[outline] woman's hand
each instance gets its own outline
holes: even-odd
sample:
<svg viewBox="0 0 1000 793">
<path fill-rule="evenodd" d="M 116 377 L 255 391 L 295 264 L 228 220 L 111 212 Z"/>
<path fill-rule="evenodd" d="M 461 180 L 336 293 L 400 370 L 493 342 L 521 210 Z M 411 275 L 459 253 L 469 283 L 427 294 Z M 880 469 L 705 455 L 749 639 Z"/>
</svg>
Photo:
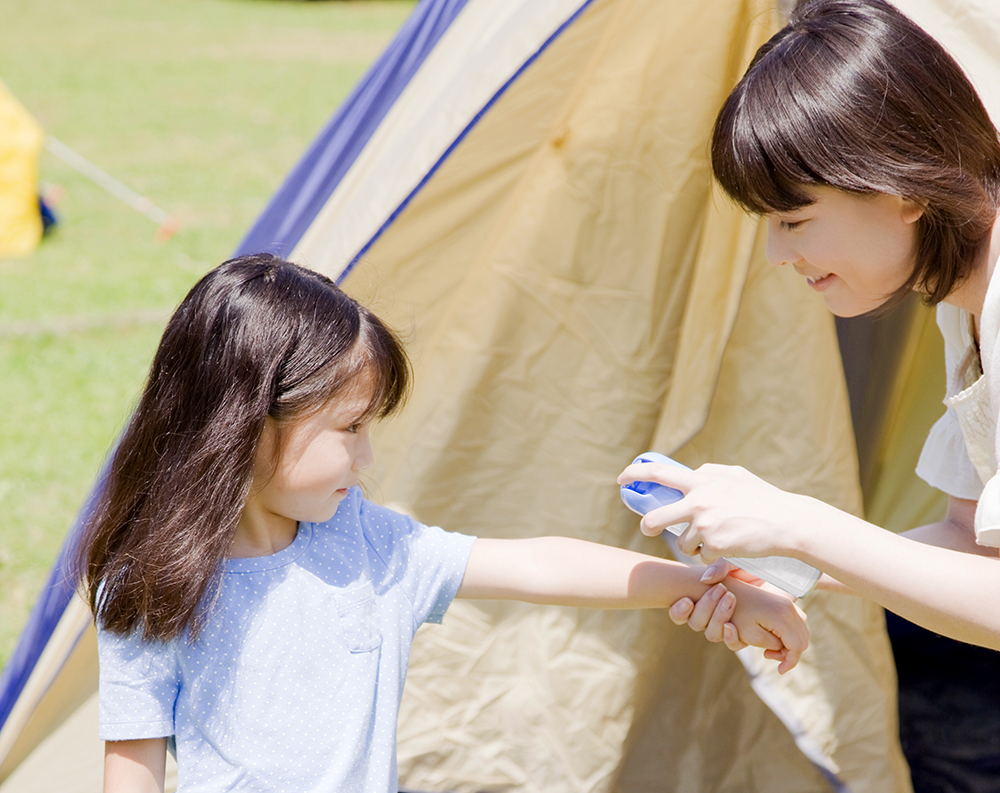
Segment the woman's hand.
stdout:
<svg viewBox="0 0 1000 793">
<path fill-rule="evenodd" d="M 713 562 L 723 556 L 756 557 L 771 555 L 797 556 L 802 534 L 822 519 L 822 510 L 831 508 L 813 499 L 785 492 L 767 483 L 740 467 L 707 464 L 694 471 L 658 463 L 641 463 L 628 466 L 617 479 L 620 485 L 641 481 L 653 481 L 679 490 L 686 495 L 673 504 L 652 510 L 643 517 L 640 526 L 644 534 L 655 536 L 670 526 L 689 523 L 676 540 L 680 551 L 691 556 L 699 555 L 707 562 Z"/>
<path fill-rule="evenodd" d="M 742 649 L 748 645 L 739 639 L 736 627 L 730 622 L 735 609 L 735 596 L 725 597 L 726 590 L 724 586 L 713 588 L 696 601 L 689 597 L 684 597 L 677 601 L 669 608 L 668 613 L 675 625 L 687 625 L 696 632 L 704 632 L 707 640 L 714 643 L 723 642 L 734 652 Z M 758 587 L 764 585 L 764 581 L 746 572 L 721 558 L 705 568 L 700 579 L 705 585 L 723 584 L 728 576 L 741 580 Z"/>
<path fill-rule="evenodd" d="M 724 582 L 728 579 L 739 580 L 777 595 L 787 597 L 783 592 L 769 585 L 761 579 L 722 559 L 715 562 L 705 568 L 700 580 L 707 585 L 717 584 L 696 601 L 689 597 L 682 598 L 669 607 L 668 614 L 676 625 L 686 625 L 696 632 L 704 632 L 706 640 L 713 643 L 722 642 L 735 653 L 749 645 L 740 638 L 737 627 L 732 621 L 736 606 L 736 597 L 724 587 Z"/>
<path fill-rule="evenodd" d="M 678 625 L 687 625 L 696 632 L 704 632 L 706 640 L 713 643 L 722 642 L 731 650 L 735 652 L 749 646 L 740 639 L 737 627 L 731 622 L 736 606 L 736 598 L 721 582 L 696 601 L 688 597 L 682 598 L 673 604 L 668 611 L 671 620 Z"/>
</svg>

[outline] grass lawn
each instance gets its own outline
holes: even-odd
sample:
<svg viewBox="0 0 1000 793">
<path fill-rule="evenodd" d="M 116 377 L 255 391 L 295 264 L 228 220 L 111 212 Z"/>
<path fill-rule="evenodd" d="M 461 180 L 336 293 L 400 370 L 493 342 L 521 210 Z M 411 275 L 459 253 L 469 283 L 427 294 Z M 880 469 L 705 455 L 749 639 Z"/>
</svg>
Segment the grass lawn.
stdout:
<svg viewBox="0 0 1000 793">
<path fill-rule="evenodd" d="M 0 260 L 0 582 L 0 667 L 6 662 L 63 540 L 135 398 L 166 317 L 197 277 L 227 257 L 318 130 L 413 8 L 409 0 L 362 2 L 303 2 L 275 0 L 4 0 L 0 30 L 0 78 L 52 135 L 179 219 L 180 231 L 165 244 L 154 240 L 156 225 L 45 152 L 40 161 L 41 183 L 64 187 L 57 230 L 29 258 Z"/>
</svg>

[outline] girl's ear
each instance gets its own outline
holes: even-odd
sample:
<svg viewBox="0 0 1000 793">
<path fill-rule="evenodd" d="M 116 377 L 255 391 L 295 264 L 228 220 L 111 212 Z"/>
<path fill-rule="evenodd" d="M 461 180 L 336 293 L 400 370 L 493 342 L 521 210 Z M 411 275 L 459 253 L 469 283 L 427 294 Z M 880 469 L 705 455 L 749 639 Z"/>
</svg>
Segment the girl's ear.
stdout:
<svg viewBox="0 0 1000 793">
<path fill-rule="evenodd" d="M 905 197 L 901 199 L 902 203 L 902 210 L 901 217 L 904 223 L 909 224 L 917 222 L 922 216 L 926 210 L 926 202 L 921 200 L 911 199 Z"/>
<path fill-rule="evenodd" d="M 280 453 L 281 437 L 280 427 L 269 415 L 265 420 L 265 424 L 258 441 L 255 458 L 253 475 L 255 487 L 266 483 L 274 474 Z"/>
</svg>

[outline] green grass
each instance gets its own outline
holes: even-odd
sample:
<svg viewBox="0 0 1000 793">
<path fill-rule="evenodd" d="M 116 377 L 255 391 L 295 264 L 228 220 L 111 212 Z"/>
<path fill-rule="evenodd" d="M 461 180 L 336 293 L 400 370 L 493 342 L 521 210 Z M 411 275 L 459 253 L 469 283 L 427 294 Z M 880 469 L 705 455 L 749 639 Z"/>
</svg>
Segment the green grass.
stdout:
<svg viewBox="0 0 1000 793">
<path fill-rule="evenodd" d="M 40 159 L 40 180 L 64 187 L 57 231 L 28 258 L 0 260 L 0 581 L 0 666 L 6 661 L 59 548 L 135 398 L 166 316 L 198 276 L 228 256 L 310 141 L 413 8 L 407 0 L 313 3 L 263 0 L 4 0 L 0 30 L 0 77 L 48 132 L 180 220 L 181 230 L 166 244 L 154 241 L 155 224 L 45 152 Z"/>
</svg>

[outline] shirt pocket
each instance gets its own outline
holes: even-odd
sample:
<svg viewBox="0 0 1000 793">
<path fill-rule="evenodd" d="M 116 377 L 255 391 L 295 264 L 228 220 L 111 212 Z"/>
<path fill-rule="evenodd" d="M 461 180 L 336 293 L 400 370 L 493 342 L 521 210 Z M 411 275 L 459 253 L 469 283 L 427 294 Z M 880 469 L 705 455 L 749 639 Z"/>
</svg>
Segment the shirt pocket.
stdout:
<svg viewBox="0 0 1000 793">
<path fill-rule="evenodd" d="M 371 581 L 366 581 L 336 594 L 336 604 L 341 625 L 346 638 L 348 649 L 353 653 L 363 653 L 373 651 L 381 645 L 382 636 L 378 618 L 375 593 Z"/>
</svg>

